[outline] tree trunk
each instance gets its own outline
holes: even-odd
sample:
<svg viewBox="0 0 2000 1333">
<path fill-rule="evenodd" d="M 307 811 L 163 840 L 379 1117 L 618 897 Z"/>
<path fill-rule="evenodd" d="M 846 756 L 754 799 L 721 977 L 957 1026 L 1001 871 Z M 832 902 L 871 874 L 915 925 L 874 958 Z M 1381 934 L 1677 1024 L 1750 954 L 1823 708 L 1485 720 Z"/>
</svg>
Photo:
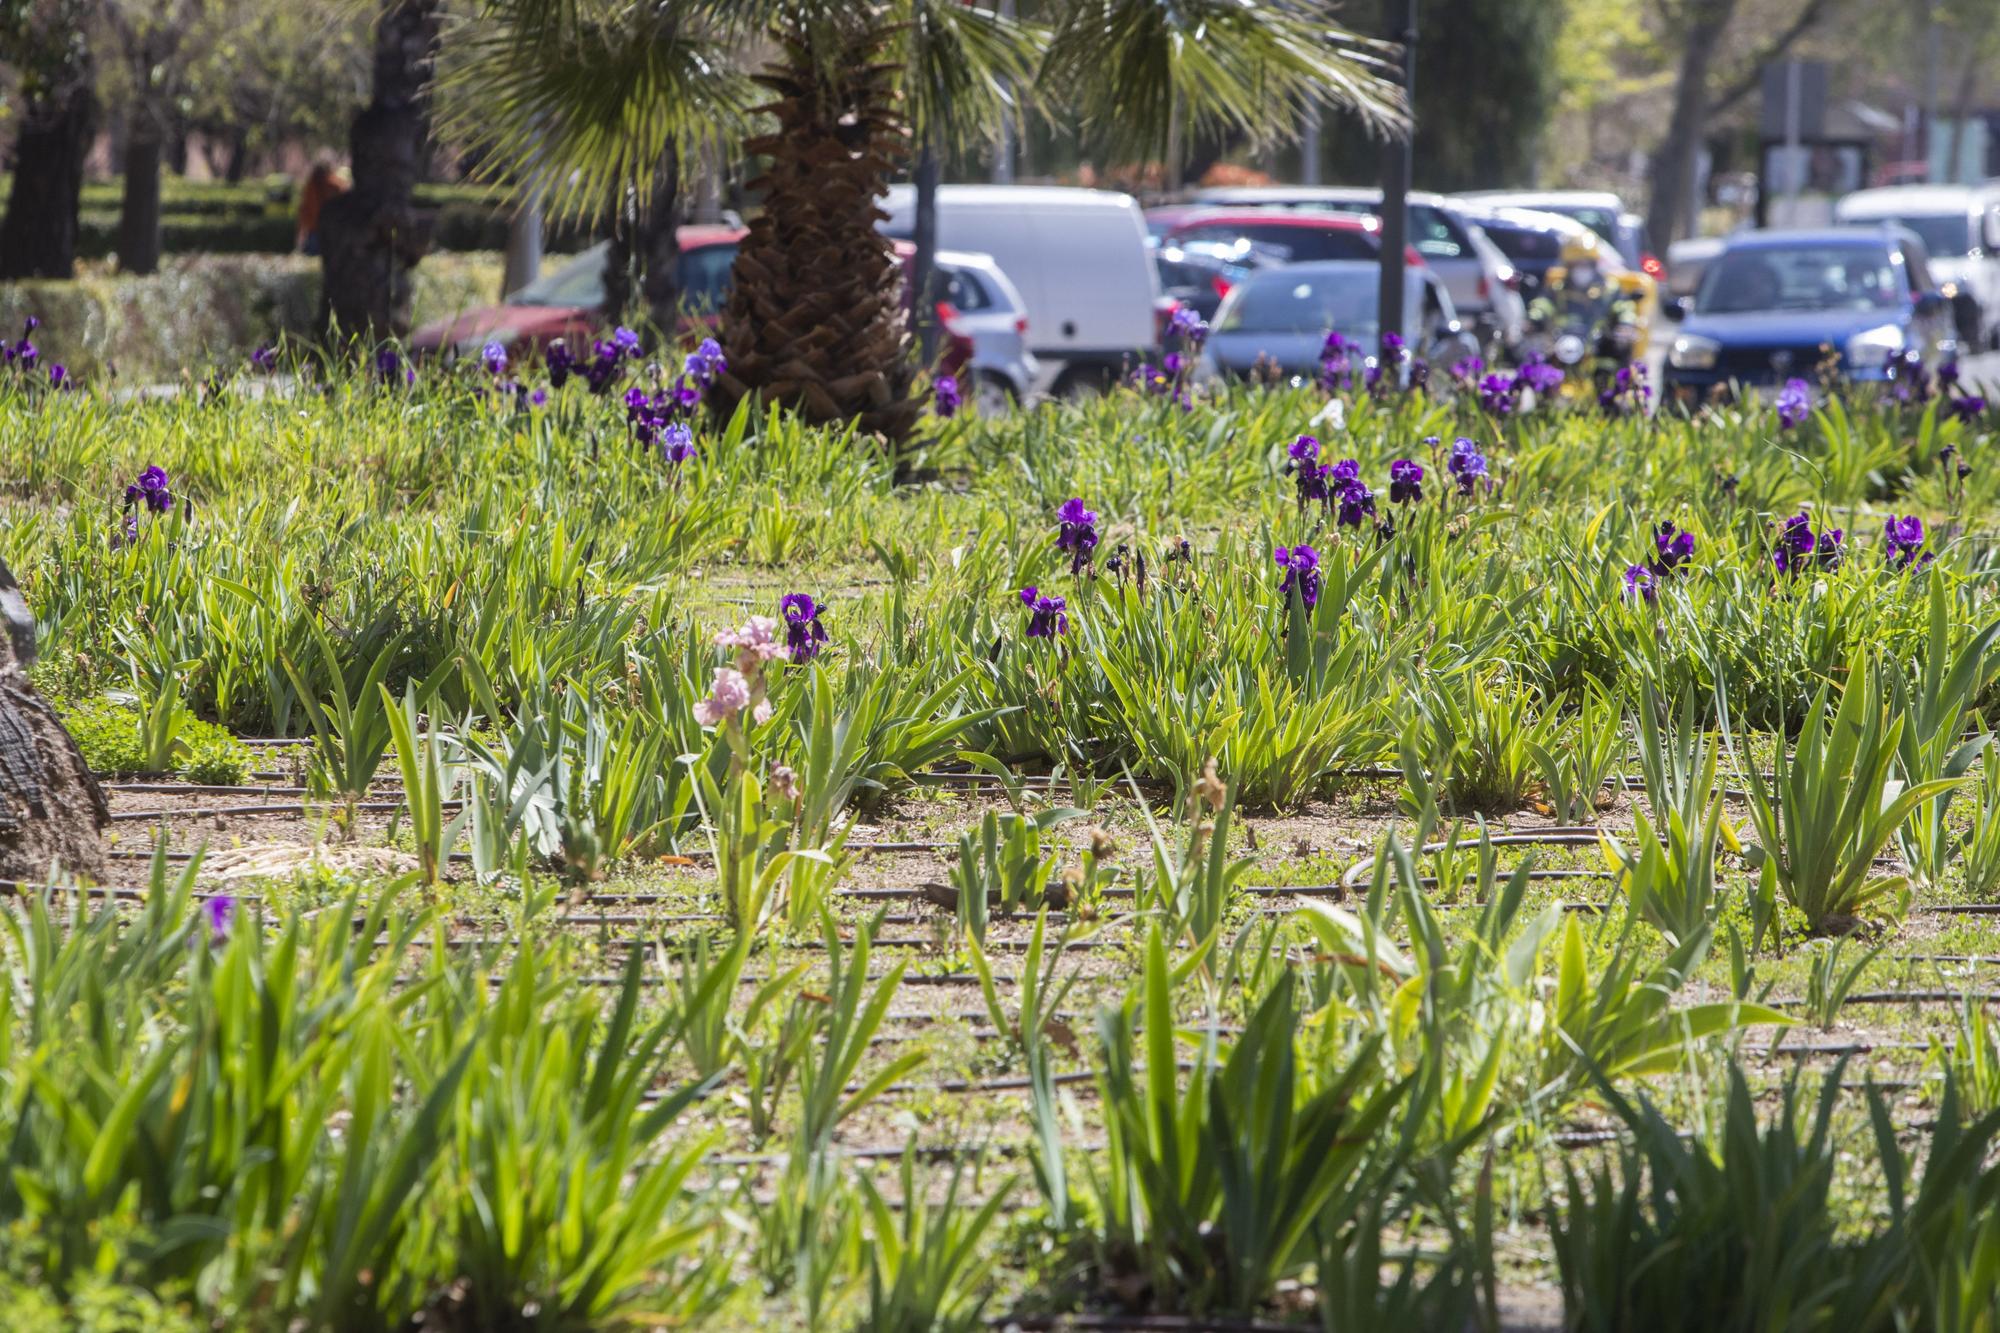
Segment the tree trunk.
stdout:
<svg viewBox="0 0 2000 1333">
<path fill-rule="evenodd" d="M 937 194 L 941 175 L 941 165 L 933 144 L 927 140 L 920 152 L 914 176 L 915 190 L 913 243 L 914 247 L 910 278 L 911 310 L 918 341 L 918 361 L 921 367 L 930 368 L 937 360 L 940 333 L 932 291 L 938 246 Z"/>
<path fill-rule="evenodd" d="M 429 116 L 425 96 L 436 54 L 440 27 L 439 0 L 389 0 L 376 29 L 372 101 L 355 118 L 349 135 L 354 187 L 327 202 L 321 213 L 325 323 L 340 337 L 374 340 L 405 337 L 410 329 L 414 268 L 428 248 L 434 219 L 414 206 L 414 190 L 428 155 Z"/>
<path fill-rule="evenodd" d="M 15 146 L 13 178 L 5 222 L 0 227 L 0 279 L 41 278 L 67 279 L 73 276 L 78 241 L 80 197 L 84 163 L 96 126 L 97 101 L 86 78 L 80 78 L 47 99 L 30 104 L 20 124 Z"/>
<path fill-rule="evenodd" d="M 637 255 L 641 271 L 641 289 L 649 317 L 663 338 L 671 342 L 678 334 L 679 300 L 678 266 L 679 254 L 677 231 L 680 219 L 679 164 L 677 149 L 671 143 L 665 148 L 644 214 L 637 220 L 636 235 Z"/>
<path fill-rule="evenodd" d="M 0 563 L 0 662 L 0 879 L 36 883 L 50 876 L 58 866 L 72 875 L 101 878 L 105 865 L 100 833 L 109 824 L 109 811 L 102 792 L 57 715 L 37 693 L 24 672 L 34 659 L 34 623 L 4 563 Z"/>
<path fill-rule="evenodd" d="M 1967 122 L 1971 113 L 1971 105 L 1980 63 L 1980 52 L 1976 44 L 1962 67 L 1954 96 L 1952 125 L 1944 166 L 1945 184 L 1959 184 L 1959 168 Z"/>
<path fill-rule="evenodd" d="M 855 6 L 837 23 L 782 27 L 772 34 L 783 54 L 757 78 L 773 96 L 767 108 L 778 128 L 744 143 L 745 157 L 767 156 L 770 168 L 749 185 L 765 202 L 738 251 L 722 324 L 728 367 L 718 382 L 724 412 L 753 392 L 794 407 L 811 423 L 851 422 L 895 445 L 908 438 L 920 414 L 895 250 L 876 228 L 883 215 L 876 201 L 906 142 L 896 86 L 900 69 L 884 51 L 898 35 L 870 6 Z"/>
<path fill-rule="evenodd" d="M 225 180 L 231 184 L 239 184 L 246 175 L 249 157 L 247 134 L 242 127 L 232 127 L 229 153 L 225 170 Z"/>
<path fill-rule="evenodd" d="M 161 166 L 163 142 L 156 119 L 142 108 L 135 111 L 128 129 L 124 160 L 124 184 L 117 255 L 121 272 L 133 274 L 151 274 L 157 270 L 161 255 Z"/>
<path fill-rule="evenodd" d="M 1707 116 L 1709 72 L 1715 50 L 1734 13 L 1737 0 L 1688 0 L 1681 58 L 1668 129 L 1652 159 L 1651 197 L 1646 219 L 1654 247 L 1662 249 L 1686 234 L 1685 219 L 1694 189 L 1698 155 Z"/>
</svg>

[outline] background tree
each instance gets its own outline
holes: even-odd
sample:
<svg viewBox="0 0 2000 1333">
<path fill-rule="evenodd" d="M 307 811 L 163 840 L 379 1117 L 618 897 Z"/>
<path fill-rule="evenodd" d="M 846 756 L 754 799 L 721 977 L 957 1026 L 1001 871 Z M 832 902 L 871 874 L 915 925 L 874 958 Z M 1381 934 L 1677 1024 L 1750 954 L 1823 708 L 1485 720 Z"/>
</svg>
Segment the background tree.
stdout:
<svg viewBox="0 0 2000 1333">
<path fill-rule="evenodd" d="M 282 5 L 260 0 L 209 0 L 203 40 L 182 51 L 182 113 L 176 132 L 197 132 L 214 153 L 210 165 L 232 182 L 242 180 L 254 161 L 293 147 L 307 151 L 345 146 L 348 122 L 369 96 L 373 38 L 371 10 L 350 0 L 288 0 Z"/>
<path fill-rule="evenodd" d="M 108 0 L 100 7 L 108 57 L 116 63 L 124 85 L 123 193 L 117 250 L 121 271 L 142 274 L 157 270 L 161 248 L 161 171 L 163 150 L 184 91 L 189 49 L 218 16 L 208 0 Z"/>
<path fill-rule="evenodd" d="M 0 59 L 14 72 L 21 107 L 14 147 L 12 184 L 4 223 L 0 223 L 0 278 L 69 278 L 74 270 L 84 163 L 98 120 L 94 54 L 88 38 L 96 0 L 0 0 Z"/>
<path fill-rule="evenodd" d="M 414 189 L 426 169 L 429 150 L 428 88 L 440 36 L 439 0 L 391 0 L 377 21 L 371 102 L 354 118 L 350 133 L 353 187 L 326 203 L 320 218 L 326 322 L 339 336 L 374 339 L 406 336 L 411 324 L 412 272 L 428 247 L 432 220 L 414 206 Z"/>
</svg>

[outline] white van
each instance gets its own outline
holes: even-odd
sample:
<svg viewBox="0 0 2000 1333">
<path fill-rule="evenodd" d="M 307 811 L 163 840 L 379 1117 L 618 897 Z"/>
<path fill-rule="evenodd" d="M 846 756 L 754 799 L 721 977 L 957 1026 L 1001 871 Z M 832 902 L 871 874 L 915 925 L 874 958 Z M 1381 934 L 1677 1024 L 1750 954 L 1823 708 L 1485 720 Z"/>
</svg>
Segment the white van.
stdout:
<svg viewBox="0 0 2000 1333">
<path fill-rule="evenodd" d="M 1156 270 L 1148 250 L 1142 212 L 1133 197 L 1122 193 L 1065 187 L 948 185 L 938 188 L 938 247 L 990 254 L 1018 289 L 1027 309 L 1029 348 L 1039 364 L 1037 390 L 1062 395 L 1102 387 L 1157 350 L 1160 294 Z M 888 217 L 881 230 L 895 238 L 910 239 L 914 231 L 915 193 L 911 185 L 892 186 L 881 204 Z"/>
<path fill-rule="evenodd" d="M 1968 352 L 2000 347 L 2000 185 L 1907 185 L 1862 190 L 1843 197 L 1835 207 L 1835 219 L 1843 224 L 1894 220 L 1918 234 L 1928 253 L 1930 273 L 1941 288 L 1951 294 L 1960 342 Z"/>
</svg>

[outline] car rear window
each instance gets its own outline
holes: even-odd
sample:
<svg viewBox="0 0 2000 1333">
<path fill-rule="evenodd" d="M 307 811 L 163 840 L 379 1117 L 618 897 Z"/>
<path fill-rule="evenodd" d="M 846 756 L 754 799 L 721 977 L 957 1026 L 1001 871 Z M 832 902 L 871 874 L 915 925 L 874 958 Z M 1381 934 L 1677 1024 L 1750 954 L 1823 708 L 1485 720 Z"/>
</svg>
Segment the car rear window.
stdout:
<svg viewBox="0 0 2000 1333">
<path fill-rule="evenodd" d="M 1524 261 L 1553 262 L 1560 257 L 1561 239 L 1553 233 L 1495 225 L 1485 227 L 1487 236 L 1509 260 L 1519 263 Z"/>
<path fill-rule="evenodd" d="M 726 302 L 730 288 L 730 278 L 737 249 L 735 242 L 703 246 L 682 252 L 679 270 L 681 307 L 692 314 L 705 315 L 718 313 Z"/>
<path fill-rule="evenodd" d="M 1243 223 L 1239 224 L 1201 224 L 1176 233 L 1176 240 L 1224 242 L 1245 239 L 1282 251 L 1289 262 L 1376 258 L 1380 247 L 1371 234 L 1355 229 L 1300 226 L 1277 223 Z"/>
<path fill-rule="evenodd" d="M 992 309 L 996 303 L 985 286 L 976 275 L 966 271 L 950 268 L 939 268 L 941 298 L 960 312 L 971 313 Z"/>
</svg>

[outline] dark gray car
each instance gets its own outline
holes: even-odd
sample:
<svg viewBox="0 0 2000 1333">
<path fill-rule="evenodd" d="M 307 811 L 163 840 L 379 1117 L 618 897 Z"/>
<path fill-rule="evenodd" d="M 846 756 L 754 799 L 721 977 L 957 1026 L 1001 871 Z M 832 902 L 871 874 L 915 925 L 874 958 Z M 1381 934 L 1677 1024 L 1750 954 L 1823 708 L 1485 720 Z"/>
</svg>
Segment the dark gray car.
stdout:
<svg viewBox="0 0 2000 1333">
<path fill-rule="evenodd" d="M 1196 372 L 1198 380 L 1255 373 L 1307 376 L 1318 374 L 1321 351 L 1331 331 L 1368 350 L 1379 343 L 1379 266 L 1373 262 L 1342 260 L 1299 264 L 1255 272 L 1230 292 L 1218 311 Z M 1477 343 L 1460 326 L 1449 295 L 1435 275 L 1424 269 L 1407 269 L 1403 338 L 1416 355 L 1442 368 L 1477 352 Z"/>
</svg>

